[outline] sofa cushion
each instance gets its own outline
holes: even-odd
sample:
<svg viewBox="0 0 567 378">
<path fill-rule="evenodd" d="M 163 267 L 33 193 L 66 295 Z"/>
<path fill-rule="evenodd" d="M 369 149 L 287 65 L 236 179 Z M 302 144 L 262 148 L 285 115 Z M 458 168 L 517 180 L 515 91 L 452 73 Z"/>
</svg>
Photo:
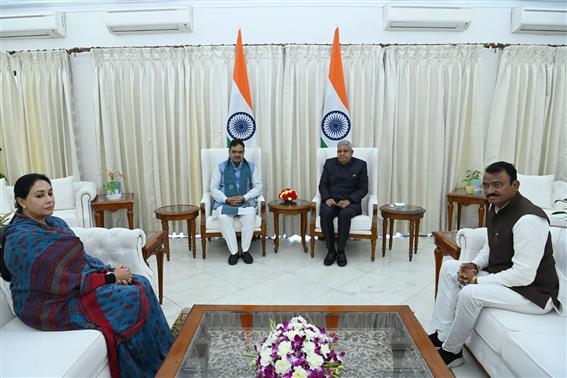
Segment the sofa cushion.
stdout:
<svg viewBox="0 0 567 378">
<path fill-rule="evenodd" d="M 566 333 L 562 333 L 538 332 L 539 328 L 533 328 L 533 332 L 509 332 L 503 343 L 501 355 L 503 359 L 511 369 L 515 376 L 532 377 L 540 377 L 544 376 L 559 377 L 567 377 L 567 363 L 565 359 L 567 352 Z"/>
<path fill-rule="evenodd" d="M 28 327 L 16 318 L 0 329 L 0 342 L 2 354 L 2 361 L 0 369 L 0 376 L 54 377 L 73 376 L 96 376 L 107 362 L 107 350 L 105 341 L 101 332 L 94 330 L 63 331 L 53 332 L 41 331 Z M 27 356 L 27 360 L 22 360 L 23 356 Z"/>
<path fill-rule="evenodd" d="M 220 223 L 219 223 L 216 215 L 212 215 L 208 217 L 207 216 L 206 225 L 208 232 L 210 232 L 213 230 L 220 230 Z M 235 217 L 234 223 L 234 227 L 236 231 L 240 231 L 242 226 L 239 217 Z M 261 226 L 261 218 L 260 216 L 256 216 L 255 223 L 255 228 L 260 228 Z"/>
<path fill-rule="evenodd" d="M 520 191 L 522 195 L 530 200 L 534 204 L 542 208 L 549 209 L 553 208 L 552 197 L 552 193 L 553 183 L 555 176 L 553 175 L 540 176 L 530 175 L 524 175 L 518 174 L 517 177 L 520 184 Z"/>
<path fill-rule="evenodd" d="M 65 210 L 60 210 L 56 211 L 53 215 L 62 219 L 67 223 L 69 227 L 78 227 L 82 226 L 78 217 L 76 209 L 63 209 Z"/>
<path fill-rule="evenodd" d="M 68 177 L 56 179 L 52 179 L 51 182 L 55 199 L 55 206 L 54 210 L 75 209 L 75 199 L 73 191 L 73 176 L 68 176 Z"/>
<path fill-rule="evenodd" d="M 0 180 L 0 214 L 4 214 L 9 212 L 13 210 L 13 204 L 10 204 L 9 197 L 7 196 L 6 181 L 3 177 Z"/>
<path fill-rule="evenodd" d="M 350 232 L 353 233 L 366 233 L 370 234 L 371 227 L 372 223 L 372 217 L 367 215 L 357 215 L 351 219 L 351 223 Z M 338 230 L 338 217 L 333 219 L 334 229 L 336 233 Z M 316 229 L 321 230 L 320 217 L 319 215 L 316 219 Z"/>
<path fill-rule="evenodd" d="M 537 315 L 525 314 L 501 309 L 491 308 L 485 308 L 482 311 L 475 326 L 476 331 L 495 352 L 501 353 L 503 341 L 505 340 L 507 334 L 512 331 L 521 331 L 530 332 L 534 330 L 538 330 L 542 333 L 550 334 L 555 333 L 567 335 L 566 325 L 563 317 L 558 316 L 556 312 L 552 311 L 543 315 Z"/>
</svg>

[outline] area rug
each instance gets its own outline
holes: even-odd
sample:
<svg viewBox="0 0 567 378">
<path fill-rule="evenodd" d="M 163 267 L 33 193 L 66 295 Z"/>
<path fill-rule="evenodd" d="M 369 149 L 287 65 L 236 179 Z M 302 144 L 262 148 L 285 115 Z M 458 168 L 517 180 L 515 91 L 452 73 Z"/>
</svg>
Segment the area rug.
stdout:
<svg viewBox="0 0 567 378">
<path fill-rule="evenodd" d="M 174 339 L 177 337 L 181 330 L 183 326 L 184 325 L 190 311 L 190 308 L 183 308 L 174 323 L 171 328 L 171 333 Z"/>
</svg>

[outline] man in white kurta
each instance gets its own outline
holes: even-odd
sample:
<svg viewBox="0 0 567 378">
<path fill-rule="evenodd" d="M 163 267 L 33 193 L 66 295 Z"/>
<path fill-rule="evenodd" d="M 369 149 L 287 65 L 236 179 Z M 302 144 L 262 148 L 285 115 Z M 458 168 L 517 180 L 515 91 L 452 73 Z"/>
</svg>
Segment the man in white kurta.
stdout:
<svg viewBox="0 0 567 378">
<path fill-rule="evenodd" d="M 235 139 L 230 143 L 229 158 L 225 161 L 220 163 L 213 173 L 210 185 L 210 190 L 214 200 L 213 210 L 230 253 L 228 261 L 229 265 L 236 265 L 240 256 L 247 265 L 252 263 L 253 259 L 249 251 L 256 220 L 256 198 L 261 195 L 262 185 L 260 173 L 253 163 L 244 160 L 244 144 L 242 140 Z M 234 223 L 238 219 L 240 223 L 242 253 L 239 252 Z"/>
<path fill-rule="evenodd" d="M 531 314 L 544 314 L 552 310 L 557 299 L 558 283 L 549 230 L 549 222 L 544 212 L 521 195 L 518 191 L 520 184 L 517 180 L 516 170 L 512 164 L 504 162 L 496 162 L 486 168 L 483 180 L 484 193 L 491 205 L 487 217 L 487 229 L 488 243 L 472 261 L 464 263 L 454 260 L 449 260 L 443 264 L 440 275 L 439 290 L 434 309 L 432 325 L 436 330 L 429 337 L 448 367 L 456 367 L 463 363 L 462 348 L 473 329 L 482 309 L 486 306 Z"/>
</svg>

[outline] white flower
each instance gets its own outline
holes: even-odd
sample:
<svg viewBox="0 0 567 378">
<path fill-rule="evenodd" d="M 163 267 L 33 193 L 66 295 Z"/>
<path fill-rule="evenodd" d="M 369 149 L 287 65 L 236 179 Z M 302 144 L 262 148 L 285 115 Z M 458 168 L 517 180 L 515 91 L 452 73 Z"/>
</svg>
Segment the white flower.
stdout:
<svg viewBox="0 0 567 378">
<path fill-rule="evenodd" d="M 291 352 L 292 346 L 290 341 L 284 341 L 280 343 L 278 347 L 278 355 L 282 357 Z"/>
<path fill-rule="evenodd" d="M 276 371 L 276 373 L 281 375 L 286 373 L 290 370 L 291 366 L 291 364 L 288 360 L 284 358 L 277 361 L 275 365 Z"/>
<path fill-rule="evenodd" d="M 316 347 L 314 343 L 309 341 L 307 341 L 303 343 L 303 350 L 306 354 L 310 354 L 314 353 Z"/>
<path fill-rule="evenodd" d="M 261 366 L 265 367 L 266 366 L 270 365 L 273 362 L 271 356 L 261 356 L 260 362 Z"/>
<path fill-rule="evenodd" d="M 305 370 L 300 366 L 296 366 L 293 371 L 291 378 L 307 378 L 307 371 Z"/>
<path fill-rule="evenodd" d="M 308 353 L 306 359 L 312 369 L 317 369 L 322 365 L 324 361 L 322 357 L 319 355 L 315 353 Z"/>
<path fill-rule="evenodd" d="M 267 358 L 271 358 L 272 351 L 272 347 L 270 346 L 265 346 L 267 347 L 262 347 L 260 351 L 260 355 L 263 359 L 265 357 Z"/>
<path fill-rule="evenodd" d="M 297 316 L 293 318 L 292 317 L 292 322 L 302 323 L 305 324 L 307 323 L 305 319 L 301 316 Z"/>
<path fill-rule="evenodd" d="M 294 340 L 295 336 L 299 335 L 299 331 L 293 330 L 289 330 L 291 331 L 286 332 L 286 336 L 290 339 L 288 340 Z"/>
<path fill-rule="evenodd" d="M 330 349 L 328 345 L 329 344 L 322 344 L 320 348 L 320 353 L 325 357 L 330 353 Z"/>
<path fill-rule="evenodd" d="M 305 333 L 308 338 L 310 339 L 314 339 L 316 337 L 320 336 L 320 332 L 311 330 L 312 329 L 305 329 Z"/>
</svg>

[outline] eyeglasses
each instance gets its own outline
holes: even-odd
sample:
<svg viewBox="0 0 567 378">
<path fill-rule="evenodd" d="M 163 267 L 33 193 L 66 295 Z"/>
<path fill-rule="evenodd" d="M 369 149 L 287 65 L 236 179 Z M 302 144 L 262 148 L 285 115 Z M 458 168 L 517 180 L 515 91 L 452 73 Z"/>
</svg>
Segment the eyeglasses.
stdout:
<svg viewBox="0 0 567 378">
<path fill-rule="evenodd" d="M 495 182 L 491 183 L 483 183 L 482 186 L 483 190 L 485 190 L 485 191 L 491 188 L 491 187 L 495 189 L 501 189 L 505 184 L 501 182 Z"/>
</svg>

